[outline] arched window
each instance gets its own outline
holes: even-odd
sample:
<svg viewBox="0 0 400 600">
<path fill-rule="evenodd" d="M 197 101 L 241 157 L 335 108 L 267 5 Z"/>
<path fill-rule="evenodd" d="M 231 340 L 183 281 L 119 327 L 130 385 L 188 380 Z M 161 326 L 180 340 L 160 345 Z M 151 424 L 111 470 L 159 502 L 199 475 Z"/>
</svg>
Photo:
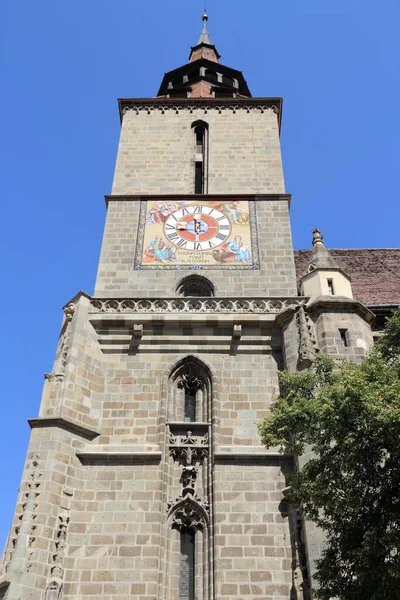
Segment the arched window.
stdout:
<svg viewBox="0 0 400 600">
<path fill-rule="evenodd" d="M 179 296 L 184 297 L 214 297 L 214 287 L 212 283 L 206 278 L 202 276 L 198 275 L 190 275 L 181 280 L 176 287 L 176 291 Z"/>
<path fill-rule="evenodd" d="M 192 123 L 192 128 L 194 132 L 194 164 L 195 168 L 194 175 L 194 194 L 203 194 L 207 193 L 208 161 L 208 124 L 203 121 L 199 120 Z"/>
<path fill-rule="evenodd" d="M 180 552 L 179 585 L 179 600 L 195 600 L 195 530 L 184 528 L 180 534 Z"/>
<path fill-rule="evenodd" d="M 162 597 L 174 598 L 174 600 L 210 600 L 214 599 L 212 574 L 213 556 L 211 503 L 213 484 L 210 468 L 213 443 L 213 429 L 211 423 L 214 378 L 209 366 L 196 356 L 190 355 L 179 360 L 171 369 L 168 379 L 168 389 L 166 409 L 166 419 L 169 460 L 168 464 L 169 500 L 167 504 L 167 527 L 165 539 L 166 558 Z M 180 495 L 176 495 L 176 490 L 180 488 Z"/>
<path fill-rule="evenodd" d="M 211 417 L 211 377 L 208 368 L 198 357 L 188 356 L 180 361 L 171 374 L 170 379 L 170 396 L 168 421 L 173 422 L 185 422 L 189 423 L 200 422 L 208 422 Z"/>
</svg>

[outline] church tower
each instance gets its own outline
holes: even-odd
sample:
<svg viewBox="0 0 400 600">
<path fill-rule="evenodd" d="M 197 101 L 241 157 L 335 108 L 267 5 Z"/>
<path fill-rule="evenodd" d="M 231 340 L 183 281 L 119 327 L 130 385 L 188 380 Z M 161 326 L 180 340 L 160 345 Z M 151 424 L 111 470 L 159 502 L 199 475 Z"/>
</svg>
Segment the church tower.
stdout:
<svg viewBox="0 0 400 600">
<path fill-rule="evenodd" d="M 112 191 L 106 198 L 107 216 L 94 295 L 79 292 L 66 306 L 53 371 L 46 376 L 39 416 L 29 421 L 32 431 L 14 519 L 2 562 L 0 597 L 10 600 L 237 600 L 309 598 L 309 556 L 304 526 L 298 511 L 285 500 L 286 474 L 296 467 L 293 457 L 263 448 L 257 429 L 278 392 L 278 370 L 309 367 L 318 348 L 318 333 L 350 305 L 352 317 L 368 323 L 369 313 L 351 299 L 321 301 L 313 297 L 313 311 L 307 313 L 307 298 L 298 294 L 289 219 L 290 196 L 285 193 L 279 135 L 282 110 L 282 98 L 253 98 L 241 72 L 223 65 L 207 30 L 207 15 L 203 15 L 203 30 L 185 65 L 165 74 L 156 97 L 120 99 L 121 133 Z M 334 266 L 328 265 L 333 278 L 348 279 Z M 304 279 L 303 287 L 318 288 L 309 282 L 317 273 Z"/>
</svg>

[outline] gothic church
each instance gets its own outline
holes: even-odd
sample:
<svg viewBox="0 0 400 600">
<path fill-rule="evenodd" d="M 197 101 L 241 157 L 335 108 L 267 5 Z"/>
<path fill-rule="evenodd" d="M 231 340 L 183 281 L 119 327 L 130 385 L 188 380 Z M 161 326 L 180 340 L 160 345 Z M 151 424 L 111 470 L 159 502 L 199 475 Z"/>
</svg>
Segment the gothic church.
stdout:
<svg viewBox="0 0 400 600">
<path fill-rule="evenodd" d="M 32 430 L 16 511 L 0 569 L 0 598 L 7 600 L 309 600 L 315 559 L 323 546 L 323 535 L 285 499 L 286 475 L 296 468 L 298 458 L 262 447 L 257 428 L 278 393 L 278 371 L 309 368 L 318 352 L 360 360 L 369 350 L 384 318 L 400 301 L 399 250 L 326 250 L 320 230 L 313 230 L 313 250 L 293 252 L 289 217 L 290 195 L 285 192 L 280 147 L 282 98 L 253 98 L 241 72 L 221 64 L 219 55 L 208 34 L 206 13 L 201 36 L 185 65 L 165 74 L 156 97 L 120 99 L 121 133 L 112 191 L 106 198 L 107 216 L 94 295 L 80 292 L 67 302 L 52 373 L 46 374 L 39 416 L 28 421 Z M 372 283 L 371 264 L 381 266 Z"/>
</svg>

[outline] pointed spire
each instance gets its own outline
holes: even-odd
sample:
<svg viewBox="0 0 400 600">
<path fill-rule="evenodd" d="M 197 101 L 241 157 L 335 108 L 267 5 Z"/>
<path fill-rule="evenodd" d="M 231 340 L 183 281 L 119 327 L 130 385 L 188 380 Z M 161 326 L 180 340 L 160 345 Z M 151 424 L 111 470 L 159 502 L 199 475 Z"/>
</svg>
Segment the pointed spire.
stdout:
<svg viewBox="0 0 400 600">
<path fill-rule="evenodd" d="M 308 269 L 308 273 L 318 268 L 326 269 L 330 269 L 332 268 L 337 269 L 338 265 L 335 260 L 330 253 L 326 248 L 323 242 L 323 237 L 320 230 L 316 228 L 312 231 L 313 237 L 312 244 L 313 242 L 313 249 Z"/>
<path fill-rule="evenodd" d="M 218 63 L 219 61 L 220 55 L 211 41 L 207 28 L 208 15 L 205 10 L 202 16 L 203 24 L 203 28 L 196 46 L 192 47 L 189 59 L 190 62 L 193 62 L 202 58 L 204 58 L 210 61 Z"/>
<path fill-rule="evenodd" d="M 202 31 L 198 42 L 197 45 L 203 44 L 212 45 L 207 28 L 208 15 L 207 15 L 206 11 L 205 11 L 202 16 L 203 24 L 203 29 Z"/>
</svg>

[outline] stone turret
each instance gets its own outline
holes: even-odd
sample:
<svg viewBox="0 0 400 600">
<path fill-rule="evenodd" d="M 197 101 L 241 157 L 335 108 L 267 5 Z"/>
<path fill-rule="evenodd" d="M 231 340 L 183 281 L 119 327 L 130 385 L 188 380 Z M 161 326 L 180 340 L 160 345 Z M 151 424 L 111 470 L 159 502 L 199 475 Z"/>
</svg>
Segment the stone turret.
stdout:
<svg viewBox="0 0 400 600">
<path fill-rule="evenodd" d="M 323 243 L 323 237 L 319 229 L 313 229 L 313 249 L 308 268 L 308 273 L 300 280 L 300 293 L 305 296 L 309 296 L 312 300 L 322 296 L 339 296 L 349 298 L 353 298 L 350 277 L 339 267 L 337 263 Z"/>
</svg>

